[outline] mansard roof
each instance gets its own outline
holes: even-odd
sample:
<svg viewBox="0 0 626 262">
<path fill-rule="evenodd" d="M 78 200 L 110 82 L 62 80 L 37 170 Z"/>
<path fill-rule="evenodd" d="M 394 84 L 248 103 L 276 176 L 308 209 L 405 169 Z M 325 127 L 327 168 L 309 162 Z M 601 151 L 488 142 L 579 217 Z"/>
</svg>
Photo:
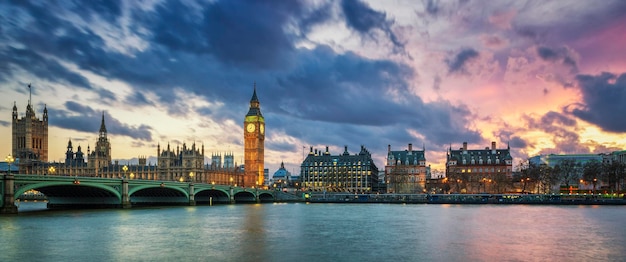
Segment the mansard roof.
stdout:
<svg viewBox="0 0 626 262">
<path fill-rule="evenodd" d="M 405 150 L 401 151 L 389 151 L 388 154 L 388 159 L 393 159 L 398 161 L 398 164 L 405 165 L 410 165 L 416 162 L 425 161 L 425 150 L 413 150 L 411 151 Z"/>
<path fill-rule="evenodd" d="M 491 150 L 493 149 L 471 150 L 450 150 L 448 158 L 448 161 L 457 161 L 457 164 L 462 164 L 464 159 L 466 164 L 470 164 L 473 158 L 476 165 L 481 158 L 484 161 L 483 164 L 488 164 L 490 159 L 490 163 L 495 165 L 500 164 L 504 164 L 506 160 L 512 160 L 509 149 L 499 149 Z"/>
</svg>

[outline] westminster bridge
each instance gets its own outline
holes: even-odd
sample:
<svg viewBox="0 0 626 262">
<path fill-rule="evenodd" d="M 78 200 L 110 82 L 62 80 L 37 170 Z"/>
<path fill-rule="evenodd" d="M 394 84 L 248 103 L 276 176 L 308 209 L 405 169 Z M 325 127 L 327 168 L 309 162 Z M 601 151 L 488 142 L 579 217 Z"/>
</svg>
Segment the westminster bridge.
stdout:
<svg viewBox="0 0 626 262">
<path fill-rule="evenodd" d="M 188 182 L 121 179 L 85 177 L 52 176 L 13 174 L 5 174 L 0 182 L 0 193 L 3 197 L 0 201 L 0 214 L 12 214 L 17 213 L 16 199 L 24 193 L 30 190 L 35 190 L 44 194 L 48 201 L 48 207 L 112 207 L 129 208 L 134 205 L 175 205 L 220 204 L 271 202 L 276 200 L 277 191 L 254 188 L 247 188 L 225 185 Z"/>
</svg>

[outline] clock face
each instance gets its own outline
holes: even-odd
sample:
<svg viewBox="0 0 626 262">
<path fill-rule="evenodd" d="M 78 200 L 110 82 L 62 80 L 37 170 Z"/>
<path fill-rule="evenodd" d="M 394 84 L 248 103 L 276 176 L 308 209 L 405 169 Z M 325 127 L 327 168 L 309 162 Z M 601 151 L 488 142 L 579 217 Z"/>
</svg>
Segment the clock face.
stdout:
<svg viewBox="0 0 626 262">
<path fill-rule="evenodd" d="M 260 126 L 260 130 L 261 134 L 264 134 L 264 126 L 262 123 Z"/>
<path fill-rule="evenodd" d="M 255 125 L 253 123 L 249 123 L 246 128 L 247 131 L 250 132 L 254 132 L 255 130 Z"/>
</svg>

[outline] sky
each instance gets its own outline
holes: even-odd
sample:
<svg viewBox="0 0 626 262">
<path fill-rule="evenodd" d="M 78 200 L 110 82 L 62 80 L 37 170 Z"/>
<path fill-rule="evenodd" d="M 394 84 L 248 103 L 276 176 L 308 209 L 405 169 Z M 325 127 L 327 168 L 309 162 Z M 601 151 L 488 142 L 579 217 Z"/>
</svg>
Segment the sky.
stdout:
<svg viewBox="0 0 626 262">
<path fill-rule="evenodd" d="M 24 116 L 29 97 L 28 83 L 32 85 L 32 103 L 40 119 L 45 105 L 49 112 L 49 161 L 63 161 L 68 141 L 83 148 L 94 147 L 103 113 L 114 158 L 124 163 L 145 156 L 154 165 L 158 146 L 205 145 L 205 155 L 233 153 L 238 164 L 243 164 L 243 122 L 255 84 L 266 124 L 265 165 L 273 174 L 283 161 L 289 172 L 299 173 L 299 166 L 310 147 L 340 155 L 346 145 L 352 155 L 363 145 L 371 152 L 377 167 L 384 170 L 388 144 L 394 150 L 426 148 L 426 160 L 436 173 L 445 169 L 446 149 L 459 149 L 465 141 L 470 149 L 482 149 L 495 141 L 498 148 L 510 147 L 516 164 L 533 155 L 552 153 L 602 153 L 626 149 L 626 1 L 413 1 L 370 1 L 354 0 L 332 1 L 207 1 L 105 0 L 99 1 L 0 1 L 0 155 L 11 154 L 11 110 L 15 102 L 20 116 Z"/>
</svg>

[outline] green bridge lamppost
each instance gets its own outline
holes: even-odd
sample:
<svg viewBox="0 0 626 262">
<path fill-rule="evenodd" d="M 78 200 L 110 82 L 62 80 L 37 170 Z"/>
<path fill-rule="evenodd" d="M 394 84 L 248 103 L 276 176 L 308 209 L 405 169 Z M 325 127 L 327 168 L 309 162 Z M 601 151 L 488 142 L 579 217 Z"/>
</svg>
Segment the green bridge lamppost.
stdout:
<svg viewBox="0 0 626 262">
<path fill-rule="evenodd" d="M 15 160 L 13 156 L 9 154 L 5 159 L 5 160 L 8 164 L 8 173 L 6 174 L 10 175 L 11 173 L 11 166 L 12 164 Z"/>
<path fill-rule="evenodd" d="M 196 204 L 195 200 L 194 177 L 194 172 L 189 172 L 189 205 L 191 206 L 195 206 Z"/>
<path fill-rule="evenodd" d="M 128 166 L 126 165 L 125 164 L 122 168 L 122 169 L 124 173 L 124 174 L 123 178 L 126 179 L 126 174 L 128 170 Z"/>
<path fill-rule="evenodd" d="M 50 175 L 55 175 L 53 174 L 57 171 L 56 170 L 54 166 L 50 166 L 48 169 L 48 171 Z"/>
<path fill-rule="evenodd" d="M 8 170 L 7 174 L 3 177 L 4 185 L 3 193 L 4 194 L 0 195 L 3 199 L 3 206 L 0 206 L 0 214 L 17 214 L 17 206 L 15 205 L 14 190 L 15 190 L 14 185 L 14 177 L 11 173 L 11 165 L 15 160 L 10 154 L 4 159 L 8 164 Z"/>
</svg>

